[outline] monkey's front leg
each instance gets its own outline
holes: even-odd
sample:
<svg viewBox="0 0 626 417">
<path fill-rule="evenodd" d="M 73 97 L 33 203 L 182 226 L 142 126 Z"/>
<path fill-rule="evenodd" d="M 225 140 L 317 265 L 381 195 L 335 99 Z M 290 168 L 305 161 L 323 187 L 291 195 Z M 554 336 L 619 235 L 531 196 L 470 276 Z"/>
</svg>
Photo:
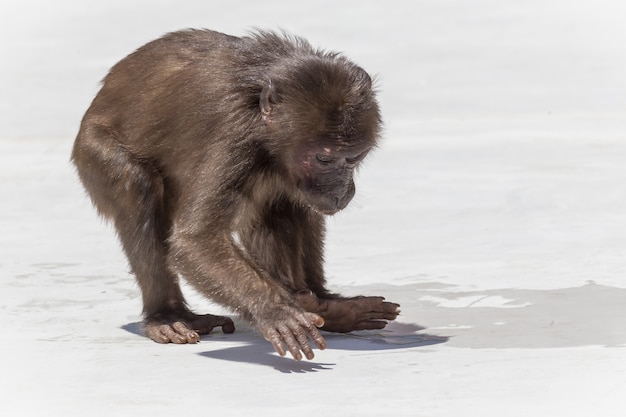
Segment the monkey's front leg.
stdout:
<svg viewBox="0 0 626 417">
<path fill-rule="evenodd" d="M 384 301 L 384 297 L 365 297 L 361 296 L 349 298 L 319 298 L 311 291 L 306 290 L 296 293 L 296 301 L 307 311 L 315 313 L 321 316 L 325 322 L 322 330 L 345 333 L 356 330 L 382 329 L 387 325 L 388 321 L 396 319 L 399 313 L 399 304 Z"/>
<path fill-rule="evenodd" d="M 212 300 L 232 309 L 251 322 L 282 357 L 289 351 L 295 360 L 300 360 L 303 356 L 311 360 L 314 355 L 309 339 L 319 348 L 323 349 L 327 346 L 317 328 L 325 323 L 319 315 L 304 311 L 293 299 L 288 291 L 274 279 L 265 275 L 265 272 L 255 267 L 251 260 L 231 240 L 229 234 L 213 226 L 210 232 L 201 232 L 191 235 L 178 234 L 172 238 L 170 257 L 170 261 L 174 271 L 183 276 L 199 291 Z"/>
</svg>

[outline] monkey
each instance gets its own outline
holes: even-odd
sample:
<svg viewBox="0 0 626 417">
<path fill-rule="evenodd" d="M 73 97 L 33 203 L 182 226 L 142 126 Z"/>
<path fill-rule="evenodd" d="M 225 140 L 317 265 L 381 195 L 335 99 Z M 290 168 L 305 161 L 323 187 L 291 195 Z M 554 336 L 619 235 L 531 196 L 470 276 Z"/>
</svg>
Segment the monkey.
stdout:
<svg viewBox="0 0 626 417">
<path fill-rule="evenodd" d="M 305 39 L 282 32 L 258 30 L 240 38 L 206 29 L 187 29 L 167 34 L 139 48 L 111 68 L 83 118 L 70 156 L 80 179 L 98 213 L 113 224 L 141 292 L 143 304 L 143 332 L 157 343 L 194 343 L 217 327 L 230 334 L 235 330 L 232 318 L 191 312 L 178 283 L 181 277 L 204 296 L 246 320 L 284 357 L 288 351 L 295 360 L 314 358 L 312 345 L 325 350 L 326 342 L 319 330 L 338 332 L 383 328 L 399 315 L 399 305 L 377 296 L 344 297 L 327 290 L 323 261 L 325 218 L 345 208 L 355 195 L 354 172 L 379 141 L 382 121 L 371 76 L 341 54 L 314 48 Z"/>
</svg>

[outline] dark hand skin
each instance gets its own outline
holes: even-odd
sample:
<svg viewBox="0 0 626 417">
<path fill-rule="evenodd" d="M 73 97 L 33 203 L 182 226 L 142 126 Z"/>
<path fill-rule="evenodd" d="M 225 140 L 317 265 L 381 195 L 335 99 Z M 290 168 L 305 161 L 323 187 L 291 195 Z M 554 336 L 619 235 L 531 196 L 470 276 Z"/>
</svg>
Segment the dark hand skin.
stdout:
<svg viewBox="0 0 626 417">
<path fill-rule="evenodd" d="M 99 213 L 113 222 L 143 296 L 144 332 L 158 343 L 194 343 L 218 327 L 226 334 L 235 331 L 231 318 L 193 313 L 187 306 L 177 281 L 182 277 L 206 297 L 225 306 L 249 321 L 283 356 L 288 350 L 295 360 L 314 358 L 313 348 L 323 349 L 327 346 L 318 329 L 341 332 L 381 328 L 398 315 L 398 305 L 377 297 L 342 298 L 327 291 L 323 268 L 324 217 L 344 209 L 355 194 L 354 171 L 377 142 L 381 121 L 371 80 L 365 71 L 340 55 L 314 50 L 306 41 L 262 31 L 241 39 L 208 30 L 174 32 L 142 47 L 112 67 L 82 121 L 71 155 L 79 176 Z"/>
<path fill-rule="evenodd" d="M 333 332 L 340 332 L 344 333 L 356 330 L 364 330 L 383 329 L 389 321 L 396 319 L 399 313 L 399 304 L 384 301 L 384 297 L 363 297 L 320 299 L 311 291 L 306 290 L 298 293 L 297 298 L 298 302 L 305 310 L 319 314 L 325 320 L 321 330 Z"/>
</svg>

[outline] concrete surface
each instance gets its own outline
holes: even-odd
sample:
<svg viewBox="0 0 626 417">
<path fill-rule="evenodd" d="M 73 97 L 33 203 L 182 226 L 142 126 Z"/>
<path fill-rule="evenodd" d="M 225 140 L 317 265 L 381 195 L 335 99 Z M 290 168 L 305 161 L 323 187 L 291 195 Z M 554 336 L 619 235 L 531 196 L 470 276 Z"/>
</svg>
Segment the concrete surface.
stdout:
<svg viewBox="0 0 626 417">
<path fill-rule="evenodd" d="M 0 4 L 0 233 L 0 323 L 4 338 L 0 348 L 0 415 L 7 416 L 267 415 L 416 416 L 626 416 L 626 25 L 626 8 L 621 1 L 511 1 L 313 2 L 304 5 L 291 2 L 110 1 L 96 4 L 69 0 L 49 2 L 30 0 Z M 316 45 L 341 51 L 379 76 L 386 141 L 361 171 L 354 204 L 330 220 L 326 270 L 333 288 L 348 294 L 382 295 L 402 305 L 402 316 L 383 331 L 327 336 L 328 349 L 301 363 L 276 356 L 269 344 L 238 319 L 235 335 L 211 334 L 194 346 L 161 346 L 139 336 L 140 297 L 112 231 L 96 217 L 67 160 L 80 118 L 107 69 L 131 50 L 167 31 L 191 26 L 242 34 L 251 27 L 284 28 L 309 38 Z M 198 311 L 222 311 L 186 288 L 189 300 Z"/>
</svg>

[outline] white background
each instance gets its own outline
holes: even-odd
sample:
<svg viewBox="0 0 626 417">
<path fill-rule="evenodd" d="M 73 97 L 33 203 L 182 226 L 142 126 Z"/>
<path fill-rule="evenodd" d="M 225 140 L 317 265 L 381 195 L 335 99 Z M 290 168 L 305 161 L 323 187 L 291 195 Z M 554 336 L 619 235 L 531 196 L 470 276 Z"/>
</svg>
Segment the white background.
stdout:
<svg viewBox="0 0 626 417">
<path fill-rule="evenodd" d="M 623 416 L 626 410 L 626 6 L 621 1 L 497 0 L 338 1 L 299 2 L 263 1 L 4 1 L 0 5 L 0 327 L 0 414 L 29 416 L 242 415 L 280 415 L 521 416 Z M 312 361 L 297 362 L 274 355 L 269 344 L 239 320 L 235 335 L 212 334 L 193 346 L 160 346 L 138 335 L 141 299 L 111 229 L 97 218 L 69 163 L 69 151 L 80 120 L 107 69 L 138 46 L 166 32 L 187 27 L 206 27 L 242 36 L 251 28 L 282 28 L 308 38 L 316 46 L 342 52 L 377 76 L 386 131 L 382 146 L 361 171 L 355 201 L 345 212 L 330 219 L 326 269 L 331 287 L 347 294 L 382 295 L 403 305 L 401 317 L 384 331 L 327 336 L 329 347 Z M 221 311 L 186 288 L 191 304 L 200 312 Z"/>
</svg>

